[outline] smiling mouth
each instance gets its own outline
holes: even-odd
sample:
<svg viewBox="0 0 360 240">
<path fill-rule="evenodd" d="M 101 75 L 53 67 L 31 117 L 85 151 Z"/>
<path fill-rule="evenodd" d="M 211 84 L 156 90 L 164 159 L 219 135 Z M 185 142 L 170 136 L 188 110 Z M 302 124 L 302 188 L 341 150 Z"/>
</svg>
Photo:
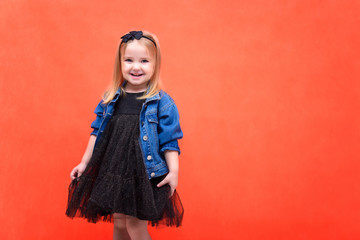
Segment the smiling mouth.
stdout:
<svg viewBox="0 0 360 240">
<path fill-rule="evenodd" d="M 129 74 L 135 77 L 139 77 L 143 75 L 144 74 L 131 74 L 133 73 Z"/>
</svg>

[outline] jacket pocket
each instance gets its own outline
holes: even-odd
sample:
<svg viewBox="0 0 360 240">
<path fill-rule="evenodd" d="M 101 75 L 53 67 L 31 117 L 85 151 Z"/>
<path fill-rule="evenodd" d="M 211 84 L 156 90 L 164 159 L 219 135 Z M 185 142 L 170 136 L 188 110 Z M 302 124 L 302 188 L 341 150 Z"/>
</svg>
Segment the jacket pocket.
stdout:
<svg viewBox="0 0 360 240">
<path fill-rule="evenodd" d="M 157 113 L 149 113 L 151 114 L 147 114 L 146 117 L 148 121 L 148 122 L 158 124 L 158 120 Z"/>
<path fill-rule="evenodd" d="M 153 112 L 146 115 L 146 123 L 147 127 L 146 127 L 148 132 L 149 138 L 151 141 L 152 151 L 154 155 L 157 151 L 158 152 L 159 147 L 158 132 L 159 121 L 158 120 L 157 112 Z"/>
</svg>

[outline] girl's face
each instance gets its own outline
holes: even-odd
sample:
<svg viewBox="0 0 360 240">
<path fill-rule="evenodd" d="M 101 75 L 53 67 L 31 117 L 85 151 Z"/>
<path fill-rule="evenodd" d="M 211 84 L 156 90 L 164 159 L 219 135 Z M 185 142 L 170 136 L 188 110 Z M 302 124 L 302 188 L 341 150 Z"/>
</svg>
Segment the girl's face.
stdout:
<svg viewBox="0 0 360 240">
<path fill-rule="evenodd" d="M 149 53 L 149 51 L 146 47 L 141 44 L 137 40 L 133 40 L 127 44 L 121 62 L 122 75 L 127 82 L 125 90 L 129 92 L 141 92 L 147 90 L 147 85 L 152 76 L 154 72 L 155 66 L 155 59 L 153 55 Z"/>
</svg>

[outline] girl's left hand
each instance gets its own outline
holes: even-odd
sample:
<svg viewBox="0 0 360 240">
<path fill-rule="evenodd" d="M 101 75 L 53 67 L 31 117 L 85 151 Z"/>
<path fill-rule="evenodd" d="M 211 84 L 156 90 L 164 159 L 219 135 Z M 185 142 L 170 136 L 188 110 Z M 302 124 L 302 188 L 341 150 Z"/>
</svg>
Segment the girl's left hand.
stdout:
<svg viewBox="0 0 360 240">
<path fill-rule="evenodd" d="M 158 187 L 165 186 L 163 185 L 169 184 L 171 188 L 169 199 L 172 196 L 178 184 L 178 174 L 170 172 L 167 175 L 157 186 Z"/>
</svg>

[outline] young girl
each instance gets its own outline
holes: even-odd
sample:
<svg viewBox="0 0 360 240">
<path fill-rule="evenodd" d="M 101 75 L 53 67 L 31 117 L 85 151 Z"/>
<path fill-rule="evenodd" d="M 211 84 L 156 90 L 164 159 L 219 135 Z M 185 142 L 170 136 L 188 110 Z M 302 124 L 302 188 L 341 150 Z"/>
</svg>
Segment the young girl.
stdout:
<svg viewBox="0 0 360 240">
<path fill-rule="evenodd" d="M 93 129 L 81 163 L 72 170 L 70 176 L 72 180 L 69 189 L 68 203 L 66 214 L 69 218 L 78 217 L 86 218 L 90 222 L 95 223 L 100 220 L 114 223 L 113 239 L 151 239 L 147 229 L 147 225 L 155 226 L 164 225 L 177 227 L 181 225 L 184 211 L 179 197 L 176 191 L 179 167 L 178 158 L 180 151 L 177 141 L 183 136 L 179 123 L 179 117 L 177 107 L 169 95 L 160 89 L 160 47 L 156 36 L 148 32 L 133 31 L 121 37 L 116 56 L 112 85 L 105 94 L 95 110 L 96 118 L 91 125 Z"/>
</svg>

